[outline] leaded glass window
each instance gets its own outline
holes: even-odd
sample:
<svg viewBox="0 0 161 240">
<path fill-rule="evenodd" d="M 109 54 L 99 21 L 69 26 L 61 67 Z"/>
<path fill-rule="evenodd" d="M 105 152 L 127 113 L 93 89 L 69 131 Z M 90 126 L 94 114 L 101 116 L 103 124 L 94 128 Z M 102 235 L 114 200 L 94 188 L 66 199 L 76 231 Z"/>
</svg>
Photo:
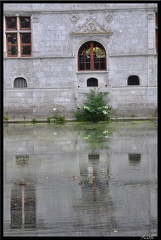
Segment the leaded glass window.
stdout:
<svg viewBox="0 0 161 240">
<path fill-rule="evenodd" d="M 30 29 L 30 17 L 21 17 L 20 20 L 20 29 L 23 29 L 21 30 L 26 29 Z"/>
<path fill-rule="evenodd" d="M 16 30 L 17 28 L 17 18 L 15 17 L 7 17 L 6 20 L 6 30 Z"/>
<path fill-rule="evenodd" d="M 10 57 L 27 57 L 31 56 L 31 50 L 32 52 L 31 43 L 31 18 L 29 17 L 6 17 L 6 47 L 7 56 Z M 17 24 L 17 20 L 19 24 Z M 18 50 L 19 48 L 19 52 Z"/>
<path fill-rule="evenodd" d="M 17 34 L 15 33 L 8 33 L 6 37 L 7 37 L 7 54 L 10 56 L 17 56 Z"/>
<path fill-rule="evenodd" d="M 22 33 L 21 36 L 21 48 L 22 56 L 25 55 L 31 55 L 31 34 L 30 33 L 28 34 L 29 33 L 25 34 L 27 33 Z"/>
<path fill-rule="evenodd" d="M 104 47 L 99 43 L 95 41 L 91 41 L 83 44 L 80 48 L 78 54 L 78 69 L 81 70 L 89 70 L 93 71 L 98 70 L 106 70 L 106 53 Z"/>
</svg>

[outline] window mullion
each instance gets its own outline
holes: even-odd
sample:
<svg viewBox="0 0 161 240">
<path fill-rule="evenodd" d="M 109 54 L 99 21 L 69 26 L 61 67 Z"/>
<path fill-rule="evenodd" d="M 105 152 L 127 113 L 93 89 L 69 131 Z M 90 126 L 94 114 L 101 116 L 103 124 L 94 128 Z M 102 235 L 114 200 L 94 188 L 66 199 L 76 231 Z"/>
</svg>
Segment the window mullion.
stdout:
<svg viewBox="0 0 161 240">
<path fill-rule="evenodd" d="M 18 30 L 17 35 L 17 39 L 18 53 L 18 57 L 22 56 L 21 55 L 21 50 L 20 37 L 20 32 L 19 34 L 20 26 L 19 17 L 17 17 L 17 28 Z"/>
<path fill-rule="evenodd" d="M 6 37 L 6 32 L 4 35 L 4 51 L 6 57 L 7 55 L 7 50 Z M 4 27 L 5 31 L 7 27 L 6 23 L 6 20 L 4 16 Z"/>
<path fill-rule="evenodd" d="M 94 70 L 94 60 L 93 47 L 93 42 L 90 42 L 90 58 L 91 66 L 90 70 Z"/>
</svg>

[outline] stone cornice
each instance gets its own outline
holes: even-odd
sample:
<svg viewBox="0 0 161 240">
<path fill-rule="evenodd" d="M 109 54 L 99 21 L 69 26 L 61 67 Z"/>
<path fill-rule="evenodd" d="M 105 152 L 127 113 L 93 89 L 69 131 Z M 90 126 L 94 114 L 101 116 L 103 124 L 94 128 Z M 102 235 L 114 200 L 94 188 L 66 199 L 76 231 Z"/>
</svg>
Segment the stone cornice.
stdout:
<svg viewBox="0 0 161 240">
<path fill-rule="evenodd" d="M 98 33 L 89 32 L 87 33 L 74 33 L 74 32 L 70 34 L 70 36 L 75 37 L 81 37 L 81 38 L 85 36 L 91 36 L 89 37 L 96 36 L 100 36 L 98 37 L 103 36 L 104 36 L 108 37 L 112 35 L 112 33 L 100 33 L 102 32 Z"/>
<path fill-rule="evenodd" d="M 46 59 L 61 59 L 65 58 L 63 59 L 70 58 L 75 58 L 75 56 L 43 56 L 39 55 L 41 56 L 25 57 L 5 57 L 2 59 L 7 60 L 28 60 L 41 59 L 39 60 Z M 157 54 L 153 53 L 155 54 L 151 53 L 153 54 L 108 54 L 108 57 L 145 57 L 152 56 L 157 57 Z"/>
<path fill-rule="evenodd" d="M 139 54 L 109 54 L 108 57 L 139 57 L 137 56 L 142 57 L 153 56 L 157 56 L 157 54 L 155 53 L 148 54 L 144 53 L 146 54 L 140 53 L 141 54 L 137 53 Z"/>
<path fill-rule="evenodd" d="M 40 13 L 47 14 L 53 13 L 58 14 L 70 14 L 74 13 L 91 12 L 93 13 L 101 11 L 101 12 L 105 13 L 109 11 L 127 11 L 149 10 L 156 10 L 157 8 L 157 3 L 152 3 L 150 4 L 146 3 L 142 5 L 141 4 L 141 3 L 136 4 L 132 4 L 128 3 L 127 5 L 114 3 L 115 4 L 102 4 L 98 3 L 94 4 L 96 6 L 93 6 L 93 4 L 86 3 L 80 4 L 78 2 L 78 7 L 76 3 L 74 7 L 73 6 L 72 2 L 71 5 L 71 9 L 66 8 L 66 9 L 61 6 L 64 4 L 60 4 L 60 9 L 53 9 L 55 8 L 49 10 L 45 7 L 43 7 L 35 8 L 36 3 L 28 4 L 26 5 L 31 5 L 29 9 L 25 8 L 26 3 L 20 6 L 19 5 L 21 4 L 16 3 L 16 4 L 18 7 L 17 9 L 14 5 L 14 4 L 11 4 L 6 7 L 7 6 L 4 6 L 4 15 L 12 15 L 13 13 L 17 14 L 16 13 L 24 14 L 23 15 L 31 13 L 34 14 L 42 14 Z M 83 5 L 90 5 L 90 8 L 83 8 L 83 6 Z M 54 4 L 50 4 L 49 2 L 49 5 L 54 6 Z M 38 4 L 36 5 L 40 5 L 42 4 Z M 42 5 L 44 5 L 43 2 Z M 15 11 L 14 8 L 14 6 L 15 7 Z M 82 9 L 80 9 L 81 7 L 82 7 Z M 5 3 L 3 4 L 6 5 Z"/>
</svg>

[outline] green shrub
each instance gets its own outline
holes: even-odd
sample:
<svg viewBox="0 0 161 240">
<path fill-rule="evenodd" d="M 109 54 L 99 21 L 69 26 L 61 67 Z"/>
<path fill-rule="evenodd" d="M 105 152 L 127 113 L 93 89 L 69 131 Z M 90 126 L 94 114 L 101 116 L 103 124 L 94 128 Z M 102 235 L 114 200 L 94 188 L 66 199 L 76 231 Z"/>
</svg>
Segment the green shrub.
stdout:
<svg viewBox="0 0 161 240">
<path fill-rule="evenodd" d="M 47 118 L 47 123 L 50 123 L 51 121 L 50 117 Z"/>
<path fill-rule="evenodd" d="M 33 118 L 32 121 L 34 124 L 37 123 L 37 119 L 35 118 Z"/>
<path fill-rule="evenodd" d="M 4 115 L 4 120 L 8 121 L 9 120 L 9 116 L 7 114 L 5 117 Z"/>
<path fill-rule="evenodd" d="M 74 113 L 74 118 L 75 116 L 76 120 L 81 121 L 95 122 L 109 120 L 110 118 L 110 113 L 111 109 L 108 105 L 108 92 L 97 92 L 99 91 L 95 89 L 93 90 L 91 89 L 89 93 L 83 94 L 86 96 L 86 100 L 84 101 L 83 106 Z"/>
<path fill-rule="evenodd" d="M 59 114 L 57 113 L 52 117 L 54 118 L 56 122 L 64 122 L 66 120 L 64 116 L 57 115 Z"/>
</svg>

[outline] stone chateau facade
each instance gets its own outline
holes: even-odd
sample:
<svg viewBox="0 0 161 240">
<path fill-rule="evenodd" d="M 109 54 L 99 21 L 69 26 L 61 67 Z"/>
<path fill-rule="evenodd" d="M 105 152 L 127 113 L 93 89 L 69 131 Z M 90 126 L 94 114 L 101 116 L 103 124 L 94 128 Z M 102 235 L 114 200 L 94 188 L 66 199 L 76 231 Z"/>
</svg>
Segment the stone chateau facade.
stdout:
<svg viewBox="0 0 161 240">
<path fill-rule="evenodd" d="M 23 118 L 21 119 L 46 118 L 54 115 L 55 111 L 69 119 L 73 117 L 73 112 L 80 107 L 84 99 L 84 93 L 89 92 L 90 89 L 96 88 L 103 92 L 109 92 L 109 98 L 113 117 L 128 117 L 134 114 L 138 117 L 147 116 L 153 116 L 157 106 L 157 3 L 117 3 L 35 3 L 7 3 L 3 4 L 4 56 L 4 115 L 8 115 L 10 119 Z"/>
</svg>

